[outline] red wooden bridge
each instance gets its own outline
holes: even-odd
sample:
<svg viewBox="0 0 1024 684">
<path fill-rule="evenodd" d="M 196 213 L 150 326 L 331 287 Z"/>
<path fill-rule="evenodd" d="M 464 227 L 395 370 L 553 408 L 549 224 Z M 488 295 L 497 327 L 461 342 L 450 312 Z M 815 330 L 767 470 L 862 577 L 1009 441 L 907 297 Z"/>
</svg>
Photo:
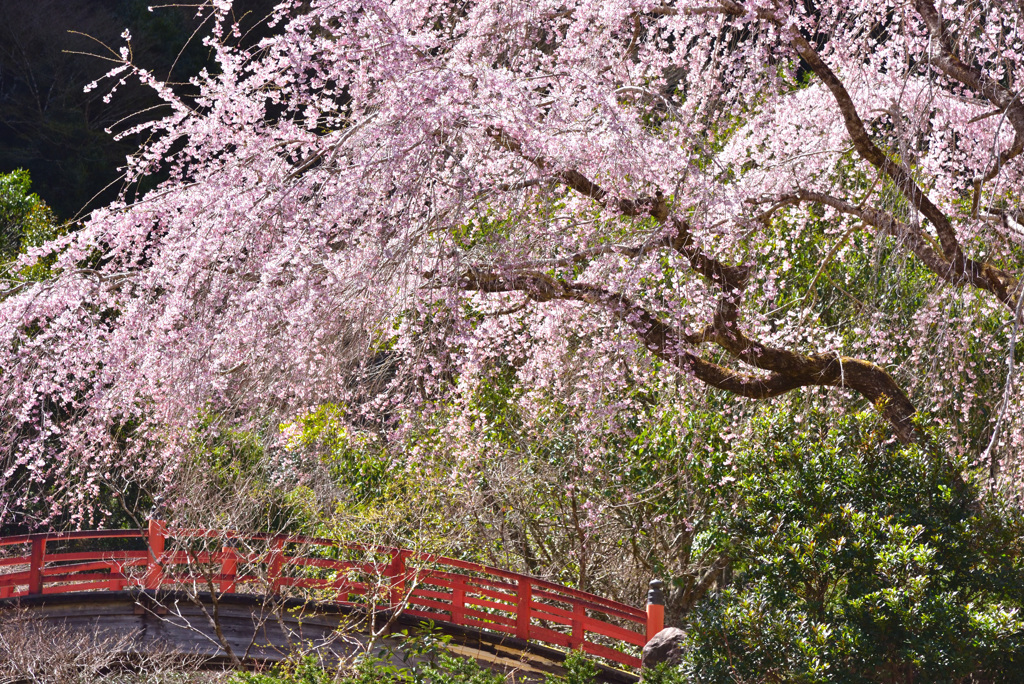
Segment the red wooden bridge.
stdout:
<svg viewBox="0 0 1024 684">
<path fill-rule="evenodd" d="M 311 595 L 339 606 L 395 612 L 436 623 L 507 635 L 526 642 L 579 650 L 621 666 L 640 667 L 639 650 L 663 625 L 663 606 L 649 605 L 647 611 L 537 578 L 470 562 L 402 549 L 340 545 L 330 540 L 301 536 L 248 535 L 229 531 L 167 528 L 163 522 L 151 520 L 148 529 L 44 533 L 0 538 L 0 599 L 86 592 L 90 593 L 134 590 L 157 597 L 160 591 L 207 590 L 220 596 L 260 594 L 282 596 Z"/>
</svg>

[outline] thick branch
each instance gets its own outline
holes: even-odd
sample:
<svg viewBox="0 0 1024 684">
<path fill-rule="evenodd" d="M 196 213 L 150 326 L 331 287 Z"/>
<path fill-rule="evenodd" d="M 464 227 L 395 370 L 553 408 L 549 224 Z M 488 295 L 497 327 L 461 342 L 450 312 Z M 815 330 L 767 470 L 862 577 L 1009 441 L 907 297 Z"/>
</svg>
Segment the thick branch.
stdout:
<svg viewBox="0 0 1024 684">
<path fill-rule="evenodd" d="M 996 80 L 987 76 L 978 68 L 970 66 L 962 61 L 953 49 L 945 23 L 932 0 L 914 0 L 915 8 L 924 20 L 932 37 L 939 49 L 937 54 L 931 55 L 931 63 L 945 74 L 982 95 L 998 108 L 1014 128 L 1015 135 L 1010 147 L 998 152 L 990 170 L 984 176 L 985 182 L 995 177 L 1006 163 L 1024 152 L 1024 106 L 1018 94 L 1014 94 Z"/>
<path fill-rule="evenodd" d="M 758 8 L 753 11 L 758 18 L 772 23 L 786 30 L 791 46 L 828 88 L 838 106 L 848 133 L 859 155 L 886 175 L 915 208 L 923 214 L 935 228 L 942 250 L 941 258 L 930 247 L 919 229 L 901 224 L 904 238 L 919 257 L 938 275 L 946 281 L 958 284 L 967 283 L 994 293 L 1009 309 L 1015 310 L 1016 279 L 1004 271 L 988 263 L 967 258 L 963 252 L 951 221 L 927 196 L 904 166 L 894 161 L 875 144 L 860 117 L 852 98 L 841 81 L 809 42 L 799 32 L 782 26 L 778 17 L 766 8 Z M 933 62 L 945 73 L 981 93 L 1007 115 L 1014 127 L 1016 135 L 1011 147 L 1000 152 L 986 179 L 994 177 L 1002 165 L 1024 151 L 1024 106 L 1019 97 L 977 70 L 964 64 L 951 49 L 940 16 L 931 0 L 913 0 L 940 46 L 940 54 Z M 747 8 L 734 0 L 721 0 L 721 6 L 706 8 L 730 16 L 747 16 Z"/>
<path fill-rule="evenodd" d="M 724 292 L 742 291 L 749 276 L 749 268 L 745 266 L 729 266 L 708 255 L 696 245 L 690 224 L 673 216 L 670 221 L 676 232 L 663 240 L 657 240 L 636 248 L 613 246 L 597 248 L 559 259 L 535 264 L 562 267 L 586 262 L 602 254 L 617 253 L 629 256 L 639 256 L 657 246 L 670 247 L 688 259 L 692 268 L 709 282 L 722 288 Z M 633 217 L 649 215 L 662 224 L 669 220 L 668 207 L 663 195 L 659 190 L 654 198 L 620 199 L 616 206 L 623 214 Z M 558 177 L 566 186 L 606 207 L 608 192 L 577 170 L 569 169 L 559 173 Z M 499 129 L 493 128 L 487 132 L 500 146 L 521 156 L 543 170 L 548 169 L 550 165 L 544 158 L 525 154 L 519 142 Z"/>
<path fill-rule="evenodd" d="M 576 192 L 597 202 L 606 208 L 611 208 L 608 203 L 608 192 L 575 169 L 557 171 L 553 174 L 557 179 Z M 624 215 L 634 217 L 644 215 L 650 215 L 663 222 L 667 216 L 667 206 L 660 191 L 654 198 L 639 198 L 635 200 L 620 198 L 614 207 Z M 500 147 L 516 154 L 535 165 L 540 171 L 552 172 L 552 164 L 542 156 L 527 154 L 519 141 L 498 128 L 492 126 L 486 132 Z"/>
<path fill-rule="evenodd" d="M 713 387 L 751 399 L 769 399 L 804 386 L 829 386 L 853 389 L 872 402 L 890 423 L 900 441 L 909 442 L 915 438 L 913 419 L 916 410 L 905 394 L 885 370 L 870 362 L 853 358 L 821 354 L 805 355 L 764 345 L 749 339 L 736 328 L 724 333 L 716 327 L 701 334 L 688 335 L 669 325 L 629 298 L 593 285 L 566 282 L 538 272 L 521 272 L 505 276 L 491 271 L 471 269 L 463 274 L 460 285 L 463 289 L 486 292 L 521 291 L 535 301 L 572 300 L 603 307 L 632 328 L 648 349 L 667 362 Z M 711 340 L 742 362 L 770 372 L 766 376 L 742 373 L 705 360 L 692 347 Z"/>
<path fill-rule="evenodd" d="M 957 283 L 968 282 L 977 287 L 992 292 L 1010 309 L 1014 309 L 1014 279 L 1005 272 L 991 265 L 967 258 L 960 247 L 952 222 L 925 194 L 902 165 L 895 162 L 874 144 L 863 123 L 849 94 L 840 80 L 803 36 L 793 33 L 791 40 L 793 47 L 825 84 L 833 95 L 858 154 L 889 177 L 901 192 L 934 226 L 943 251 L 944 265 L 933 259 L 924 262 L 946 281 Z M 923 235 L 918 234 L 915 243 L 924 243 Z M 918 231 L 907 226 L 907 235 Z"/>
<path fill-rule="evenodd" d="M 964 268 L 964 258 L 952 224 L 942 211 L 928 198 L 903 166 L 895 162 L 877 146 L 870 137 L 850 95 L 840 80 L 805 38 L 793 32 L 790 42 L 800 57 L 804 59 L 833 95 L 855 148 L 860 156 L 887 175 L 907 198 L 935 227 L 945 258 L 953 268 Z"/>
<path fill-rule="evenodd" d="M 776 207 L 803 202 L 819 203 L 860 219 L 865 223 L 881 230 L 893 233 L 931 270 L 945 281 L 955 286 L 972 285 L 992 292 L 1001 301 L 1012 309 L 1016 306 L 1017 279 L 1004 270 L 986 262 L 980 262 L 964 257 L 968 267 L 961 270 L 952 269 L 947 261 L 924 239 L 922 234 L 905 223 L 897 220 L 887 212 L 869 207 L 861 207 L 824 193 L 806 190 L 797 190 L 796 192 L 779 197 Z"/>
<path fill-rule="evenodd" d="M 653 353 L 712 387 L 753 399 L 768 399 L 805 386 L 831 386 L 852 388 L 877 406 L 902 441 L 911 441 L 915 433 L 912 418 L 916 411 L 904 392 L 884 370 L 868 361 L 832 355 L 806 355 L 764 345 L 745 336 L 738 327 L 738 308 L 749 277 L 749 266 L 727 266 L 701 249 L 693 238 L 691 226 L 685 221 L 669 215 L 660 191 L 654 200 L 619 200 L 617 208 L 627 216 L 651 215 L 660 222 L 669 221 L 676 231 L 660 242 L 685 257 L 693 270 L 722 291 L 712 325 L 700 333 L 687 335 L 673 328 L 627 297 L 593 285 L 567 282 L 535 269 L 495 271 L 472 268 L 461 277 L 463 289 L 490 292 L 521 291 L 534 301 L 571 300 L 603 306 L 632 328 Z M 770 372 L 767 376 L 738 372 L 703 359 L 693 348 L 710 341 L 747 365 Z M 577 170 L 560 171 L 559 178 L 573 190 L 606 206 L 608 193 Z M 650 244 L 635 249 L 601 247 L 557 260 L 554 265 L 570 266 L 611 251 L 640 255 L 654 246 Z M 542 170 L 549 168 L 544 158 L 527 156 L 518 142 L 498 129 L 487 132 L 500 146 L 529 160 Z"/>
<path fill-rule="evenodd" d="M 932 37 L 939 49 L 937 54 L 932 55 L 931 62 L 945 74 L 981 94 L 1000 110 L 1005 112 L 1016 133 L 1013 147 L 1020 155 L 1024 131 L 1024 105 L 1018 95 L 1013 93 L 996 80 L 985 75 L 980 69 L 964 63 L 954 51 L 949 40 L 949 34 L 941 15 L 932 0 L 914 0 L 914 7 L 924 20 Z"/>
</svg>

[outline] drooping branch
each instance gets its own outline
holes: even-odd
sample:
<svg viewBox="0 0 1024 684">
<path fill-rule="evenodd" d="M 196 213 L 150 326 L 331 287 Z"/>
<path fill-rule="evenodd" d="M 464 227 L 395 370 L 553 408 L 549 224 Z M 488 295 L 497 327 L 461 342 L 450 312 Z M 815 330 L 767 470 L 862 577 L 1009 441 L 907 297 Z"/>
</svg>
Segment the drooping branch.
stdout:
<svg viewBox="0 0 1024 684">
<path fill-rule="evenodd" d="M 1006 163 L 1024 152 L 1024 93 L 1012 92 L 997 80 L 985 75 L 981 70 L 962 61 L 953 49 L 945 23 L 933 0 L 914 0 L 914 7 L 924 20 L 939 49 L 938 53 L 930 56 L 930 62 L 945 74 L 982 95 L 998 108 L 985 116 L 1003 113 L 1014 128 L 1015 136 L 1010 146 L 997 154 L 993 164 L 983 177 L 985 183 L 995 177 Z M 948 260 L 955 263 L 956 240 L 943 216 L 900 165 L 894 162 L 872 142 L 844 86 L 805 38 L 794 31 L 789 30 L 791 45 L 828 87 L 837 101 L 851 136 L 861 156 L 890 176 L 913 203 L 937 228 Z M 747 8 L 734 0 L 722 0 L 720 5 L 686 9 L 683 14 L 718 14 L 736 17 L 748 16 Z M 766 8 L 759 7 L 753 10 L 757 17 L 783 28 L 777 16 Z M 653 14 L 673 16 L 679 13 L 674 7 L 661 7 L 653 10 Z"/>
<path fill-rule="evenodd" d="M 939 49 L 935 54 L 930 55 L 930 62 L 945 74 L 985 97 L 1003 113 L 1014 129 L 1015 135 L 1010 147 L 1000 151 L 990 170 L 986 174 L 983 180 L 988 181 L 995 177 L 1004 164 L 1024 152 L 1024 104 L 1021 100 L 1020 93 L 1013 93 L 998 81 L 984 74 L 981 69 L 963 62 L 952 47 L 948 29 L 940 13 L 932 0 L 914 0 L 914 6 L 923 19 L 933 40 Z"/>
<path fill-rule="evenodd" d="M 501 273 L 471 267 L 462 274 L 459 285 L 465 290 L 487 292 L 522 292 L 535 301 L 569 300 L 600 306 L 633 329 L 649 350 L 678 369 L 715 388 L 748 398 L 759 400 L 773 398 L 802 387 L 825 386 L 853 389 L 871 402 L 891 425 L 898 439 L 906 443 L 915 440 L 916 430 L 913 421 L 916 410 L 904 392 L 884 369 L 868 361 L 831 354 L 805 355 L 760 344 L 746 337 L 734 326 L 726 330 L 713 326 L 698 334 L 687 334 L 666 323 L 631 298 L 595 285 L 568 282 L 540 272 Z M 712 342 L 743 362 L 769 372 L 765 375 L 739 372 L 704 359 L 694 347 L 708 341 Z"/>
<path fill-rule="evenodd" d="M 865 206 L 858 206 L 822 192 L 799 189 L 791 193 L 772 198 L 775 203 L 773 210 L 789 205 L 804 203 L 816 203 L 831 207 L 844 214 L 857 217 L 865 223 L 882 231 L 896 235 L 922 263 L 947 283 L 958 287 L 968 284 L 993 292 L 999 300 L 1008 306 L 1016 307 L 1018 281 L 1014 276 L 990 263 L 965 258 L 969 268 L 959 271 L 952 269 L 947 262 L 924 237 L 922 233 L 906 223 L 898 220 L 888 212 Z M 977 279 L 970 276 L 977 273 Z"/>
<path fill-rule="evenodd" d="M 776 25 L 788 35 L 790 45 L 829 89 L 838 106 L 848 132 L 858 154 L 886 175 L 915 208 L 923 214 L 935 227 L 948 268 L 961 273 L 976 286 L 1000 295 L 1000 300 L 1012 310 L 1014 303 L 1007 290 L 996 283 L 988 282 L 980 263 L 965 257 L 951 221 L 931 200 L 903 165 L 895 161 L 875 144 L 867 130 L 846 87 L 806 38 L 793 28 L 784 25 L 776 14 L 763 7 L 752 8 L 752 13 L 760 19 Z M 939 54 L 931 60 L 945 74 L 983 95 L 1008 117 L 1015 130 L 1015 137 L 1010 147 L 1000 152 L 983 180 L 991 180 L 1008 161 L 1024 152 L 1024 102 L 1021 98 L 1022 93 L 1012 93 L 1000 83 L 961 61 L 950 44 L 945 26 L 932 0 L 914 0 L 914 5 L 940 47 Z M 744 5 L 734 0 L 721 0 L 721 5 L 708 7 L 701 10 L 736 17 L 746 17 L 749 12 Z M 663 14 L 676 14 L 673 8 L 664 8 Z"/>
<path fill-rule="evenodd" d="M 502 270 L 474 266 L 461 275 L 460 286 L 465 290 L 488 292 L 521 291 L 534 301 L 570 300 L 601 306 L 631 327 L 648 349 L 677 368 L 718 389 L 752 399 L 768 399 L 805 386 L 833 386 L 853 389 L 876 405 L 901 441 L 910 442 L 916 434 L 912 416 L 917 412 L 907 396 L 884 369 L 868 361 L 831 354 L 807 355 L 763 344 L 746 336 L 738 326 L 739 308 L 750 273 L 748 265 L 728 266 L 698 246 L 689 222 L 669 214 L 663 195 L 658 191 L 654 199 L 620 199 L 614 207 L 628 216 L 650 216 L 674 229 L 668 236 L 637 247 L 602 247 L 543 263 L 532 263 L 526 268 L 506 267 Z M 611 252 L 636 257 L 658 247 L 672 249 L 686 259 L 693 271 L 721 292 L 712 323 L 699 333 L 687 334 L 668 324 L 629 297 L 595 285 L 565 281 L 539 269 L 587 263 L 594 257 Z M 502 131 L 491 128 L 488 133 L 500 147 L 525 158 L 542 170 L 554 173 L 566 186 L 606 207 L 609 193 L 576 169 L 556 171 L 545 158 L 526 155 L 520 143 Z M 696 349 L 709 341 L 743 364 L 768 372 L 768 376 L 739 372 L 704 359 Z"/>
<path fill-rule="evenodd" d="M 805 38 L 794 31 L 789 42 L 798 54 L 822 81 L 833 95 L 855 148 L 860 156 L 885 174 L 916 209 L 920 211 L 935 227 L 945 258 L 952 268 L 964 269 L 964 257 L 951 221 L 929 198 L 910 175 L 903 165 L 893 160 L 875 144 L 867 130 L 846 87 Z"/>
<path fill-rule="evenodd" d="M 859 156 L 888 177 L 912 206 L 923 214 L 934 226 L 942 251 L 941 260 L 929 246 L 920 228 L 900 223 L 903 237 L 918 256 L 945 281 L 956 285 L 968 283 L 975 287 L 992 293 L 1012 311 L 1016 310 L 1017 278 L 992 264 L 968 258 L 958 241 L 952 221 L 932 201 L 903 165 L 890 158 L 872 139 L 847 88 L 810 42 L 795 30 L 786 29 L 791 46 L 826 87 L 836 101 L 848 133 Z M 959 80 L 983 93 L 1017 122 L 1024 124 L 1024 107 L 1016 96 L 957 59 L 946 41 L 938 65 Z M 932 31 L 945 40 L 942 26 L 931 0 L 914 0 Z M 996 164 L 1004 163 L 1021 152 L 1016 150 L 1022 139 L 1021 129 L 1017 129 L 1017 137 L 1013 145 L 996 160 Z M 724 0 L 721 13 L 737 16 L 744 12 L 740 3 Z M 759 17 L 782 28 L 777 16 L 763 8 L 755 11 Z"/>
<path fill-rule="evenodd" d="M 542 156 L 528 154 L 520 142 L 499 128 L 489 127 L 487 133 L 498 147 L 514 153 L 533 164 L 541 171 L 552 174 L 557 180 L 578 193 L 593 200 L 602 206 L 609 209 L 609 193 L 577 170 L 573 169 L 556 170 L 554 165 Z M 632 199 L 620 198 L 613 207 L 626 216 L 634 217 L 648 214 L 663 222 L 667 216 L 667 208 L 664 197 L 659 193 L 654 197 Z"/>
</svg>

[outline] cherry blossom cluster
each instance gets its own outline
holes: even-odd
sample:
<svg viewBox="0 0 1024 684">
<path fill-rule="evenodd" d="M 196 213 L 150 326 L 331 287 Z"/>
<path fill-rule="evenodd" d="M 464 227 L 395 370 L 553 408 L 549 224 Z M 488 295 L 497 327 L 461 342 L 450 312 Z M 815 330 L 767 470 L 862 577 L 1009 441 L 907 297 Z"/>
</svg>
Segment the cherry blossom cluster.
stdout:
<svg viewBox="0 0 1024 684">
<path fill-rule="evenodd" d="M 216 67 L 197 76 L 186 96 L 128 59 L 97 85 L 112 91 L 128 77 L 150 85 L 166 104 L 166 115 L 119 134 L 152 133 L 125 168 L 130 183 L 159 171 L 168 178 L 146 194 L 95 211 L 69 235 L 24 257 L 57 256 L 53 279 L 10 287 L 0 304 L 0 512 L 45 496 L 53 514 L 104 515 L 90 507 L 101 488 L 128 481 L 169 482 L 206 414 L 239 427 L 275 426 L 326 402 L 349 406 L 354 424 L 378 424 L 398 439 L 435 407 L 456 405 L 502 366 L 512 368 L 521 408 L 542 424 L 554 404 L 570 408 L 582 431 L 636 411 L 629 389 L 670 387 L 680 403 L 709 389 L 765 401 L 820 384 L 839 411 L 873 403 L 901 440 L 915 439 L 911 416 L 925 413 L 946 431 L 952 449 L 977 455 L 995 433 L 989 457 L 1006 461 L 1024 445 L 1024 407 L 1012 355 L 1021 309 L 1024 14 L 1018 2 L 840 0 L 812 5 L 799 0 L 459 0 L 287 0 L 267 20 L 269 37 L 252 46 L 241 39 L 228 0 L 205 4 Z M 857 312 L 836 320 L 813 293 L 825 284 L 859 301 Z M 861 261 L 878 274 L 872 296 L 828 274 Z M 467 456 L 480 451 L 473 429 L 451 426 Z"/>
</svg>

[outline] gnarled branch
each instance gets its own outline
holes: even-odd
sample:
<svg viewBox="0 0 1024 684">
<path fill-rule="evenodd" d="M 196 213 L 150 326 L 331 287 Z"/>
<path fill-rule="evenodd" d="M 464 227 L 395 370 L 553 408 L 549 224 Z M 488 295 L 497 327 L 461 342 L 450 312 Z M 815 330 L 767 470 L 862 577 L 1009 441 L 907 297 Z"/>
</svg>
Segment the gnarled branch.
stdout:
<svg viewBox="0 0 1024 684">
<path fill-rule="evenodd" d="M 776 397 L 798 388 L 810 386 L 827 386 L 853 389 L 872 402 L 891 425 L 897 437 L 904 442 L 913 441 L 917 435 L 913 420 L 916 410 L 904 392 L 884 369 L 868 361 L 831 354 L 801 354 L 764 345 L 748 338 L 734 326 L 724 330 L 716 326 L 697 334 L 687 334 L 666 323 L 630 298 L 595 285 L 568 282 L 540 272 L 522 272 L 504 275 L 493 271 L 471 268 L 462 274 L 459 285 L 465 290 L 488 292 L 523 292 L 534 301 L 571 300 L 603 307 L 629 326 L 655 355 L 710 386 L 751 399 L 766 399 Z M 767 375 L 739 372 L 704 359 L 695 348 L 709 340 L 743 363 L 768 371 Z"/>
</svg>

